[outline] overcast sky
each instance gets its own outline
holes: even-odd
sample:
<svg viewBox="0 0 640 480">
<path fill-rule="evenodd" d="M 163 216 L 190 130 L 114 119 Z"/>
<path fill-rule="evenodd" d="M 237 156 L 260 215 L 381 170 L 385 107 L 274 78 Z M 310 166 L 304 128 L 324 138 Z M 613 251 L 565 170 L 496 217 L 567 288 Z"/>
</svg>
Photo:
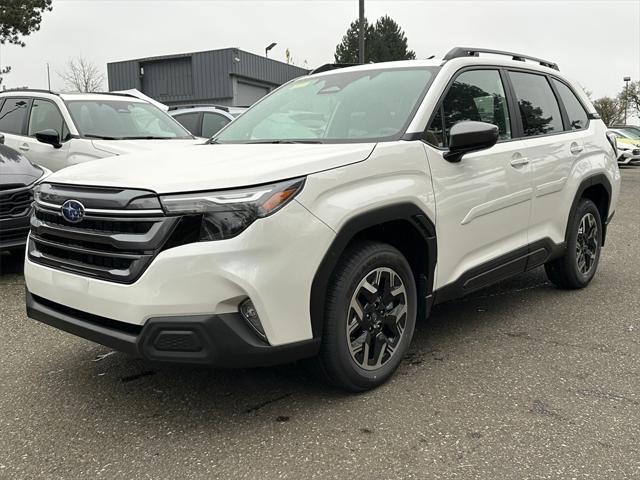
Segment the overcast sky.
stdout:
<svg viewBox="0 0 640 480">
<path fill-rule="evenodd" d="M 288 47 L 296 64 L 314 66 L 332 61 L 334 51 L 350 23 L 358 14 L 358 0 L 311 1 L 307 0 L 262 1 L 114 0 L 54 0 L 52 13 L 45 13 L 40 31 L 26 38 L 26 48 L 6 45 L 1 47 L 0 64 L 13 66 L 13 72 L 4 78 L 7 86 L 46 87 L 46 62 L 50 63 L 52 87 L 60 90 L 64 85 L 55 71 L 62 71 L 68 58 L 82 55 L 97 64 L 106 73 L 106 62 L 149 56 L 233 47 L 264 55 L 264 47 L 273 41 L 278 43 L 269 56 L 283 61 Z M 597 97 L 616 94 L 623 85 L 623 76 L 640 79 L 640 0 L 616 1 L 384 1 L 366 0 L 366 16 L 372 21 L 387 13 L 405 30 L 410 46 L 419 58 L 444 55 L 452 46 L 477 46 L 522 52 L 557 62 L 562 72 L 577 80 Z"/>
</svg>

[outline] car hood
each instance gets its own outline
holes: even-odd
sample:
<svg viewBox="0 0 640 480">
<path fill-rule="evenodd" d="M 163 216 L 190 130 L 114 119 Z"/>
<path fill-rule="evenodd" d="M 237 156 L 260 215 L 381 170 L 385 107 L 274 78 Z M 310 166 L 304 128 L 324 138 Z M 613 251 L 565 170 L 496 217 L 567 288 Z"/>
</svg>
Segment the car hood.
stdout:
<svg viewBox="0 0 640 480">
<path fill-rule="evenodd" d="M 141 152 L 168 148 L 181 147 L 189 145 L 194 145 L 203 144 L 207 139 L 197 138 L 193 139 L 187 139 L 147 140 L 142 139 L 138 140 L 92 140 L 93 147 L 99 150 L 115 155 L 122 155 L 130 153 Z"/>
<path fill-rule="evenodd" d="M 34 165 L 24 156 L 15 150 L 4 145 L 0 145 L 0 190 L 29 185 L 34 182 L 43 175 L 43 170 L 39 167 Z"/>
<path fill-rule="evenodd" d="M 48 181 L 56 183 L 150 189 L 160 194 L 165 193 L 222 189 L 253 185 L 302 176 L 347 165 L 365 160 L 374 149 L 375 143 L 339 144 L 225 144 L 203 145 L 106 158 L 80 164 L 63 169 L 50 176 Z"/>
</svg>

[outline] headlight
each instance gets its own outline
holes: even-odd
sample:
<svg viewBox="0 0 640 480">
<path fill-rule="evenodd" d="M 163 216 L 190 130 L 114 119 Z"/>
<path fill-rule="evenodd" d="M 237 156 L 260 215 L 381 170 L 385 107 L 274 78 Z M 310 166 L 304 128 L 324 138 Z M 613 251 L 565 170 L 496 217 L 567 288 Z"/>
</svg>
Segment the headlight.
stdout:
<svg viewBox="0 0 640 480">
<path fill-rule="evenodd" d="M 160 199 L 165 212 L 170 215 L 184 215 L 201 216 L 198 239 L 201 241 L 220 240 L 234 237 L 243 231 L 256 220 L 273 214 L 294 198 L 302 188 L 304 183 L 304 177 L 272 184 L 234 190 L 203 192 L 161 196 Z"/>
</svg>

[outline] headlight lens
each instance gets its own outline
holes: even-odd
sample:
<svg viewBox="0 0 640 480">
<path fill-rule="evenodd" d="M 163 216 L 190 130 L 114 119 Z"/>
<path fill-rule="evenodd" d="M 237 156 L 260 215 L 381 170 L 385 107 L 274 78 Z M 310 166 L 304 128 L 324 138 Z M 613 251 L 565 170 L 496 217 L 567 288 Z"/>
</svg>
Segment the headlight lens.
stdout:
<svg viewBox="0 0 640 480">
<path fill-rule="evenodd" d="M 273 214 L 294 198 L 302 188 L 304 183 L 304 177 L 272 184 L 235 190 L 202 192 L 161 196 L 160 199 L 165 212 L 170 215 L 190 215 L 201 218 L 198 237 L 200 241 L 220 240 L 234 237 L 243 231 L 257 219 Z"/>
</svg>

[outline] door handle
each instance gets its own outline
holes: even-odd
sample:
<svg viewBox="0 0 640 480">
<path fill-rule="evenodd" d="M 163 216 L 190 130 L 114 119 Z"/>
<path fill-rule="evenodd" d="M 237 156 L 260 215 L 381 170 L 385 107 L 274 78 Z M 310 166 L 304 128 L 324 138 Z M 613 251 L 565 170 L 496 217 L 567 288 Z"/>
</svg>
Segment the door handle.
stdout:
<svg viewBox="0 0 640 480">
<path fill-rule="evenodd" d="M 571 144 L 570 148 L 570 152 L 575 155 L 581 153 L 584 149 L 584 147 L 574 142 L 574 143 Z"/>
<path fill-rule="evenodd" d="M 515 158 L 510 161 L 511 166 L 516 167 L 524 166 L 525 165 L 529 164 L 529 159 L 526 157 L 517 157 L 519 158 Z"/>
<path fill-rule="evenodd" d="M 23 151 L 29 151 L 29 145 L 27 144 L 23 144 L 18 147 L 18 148 Z"/>
</svg>

